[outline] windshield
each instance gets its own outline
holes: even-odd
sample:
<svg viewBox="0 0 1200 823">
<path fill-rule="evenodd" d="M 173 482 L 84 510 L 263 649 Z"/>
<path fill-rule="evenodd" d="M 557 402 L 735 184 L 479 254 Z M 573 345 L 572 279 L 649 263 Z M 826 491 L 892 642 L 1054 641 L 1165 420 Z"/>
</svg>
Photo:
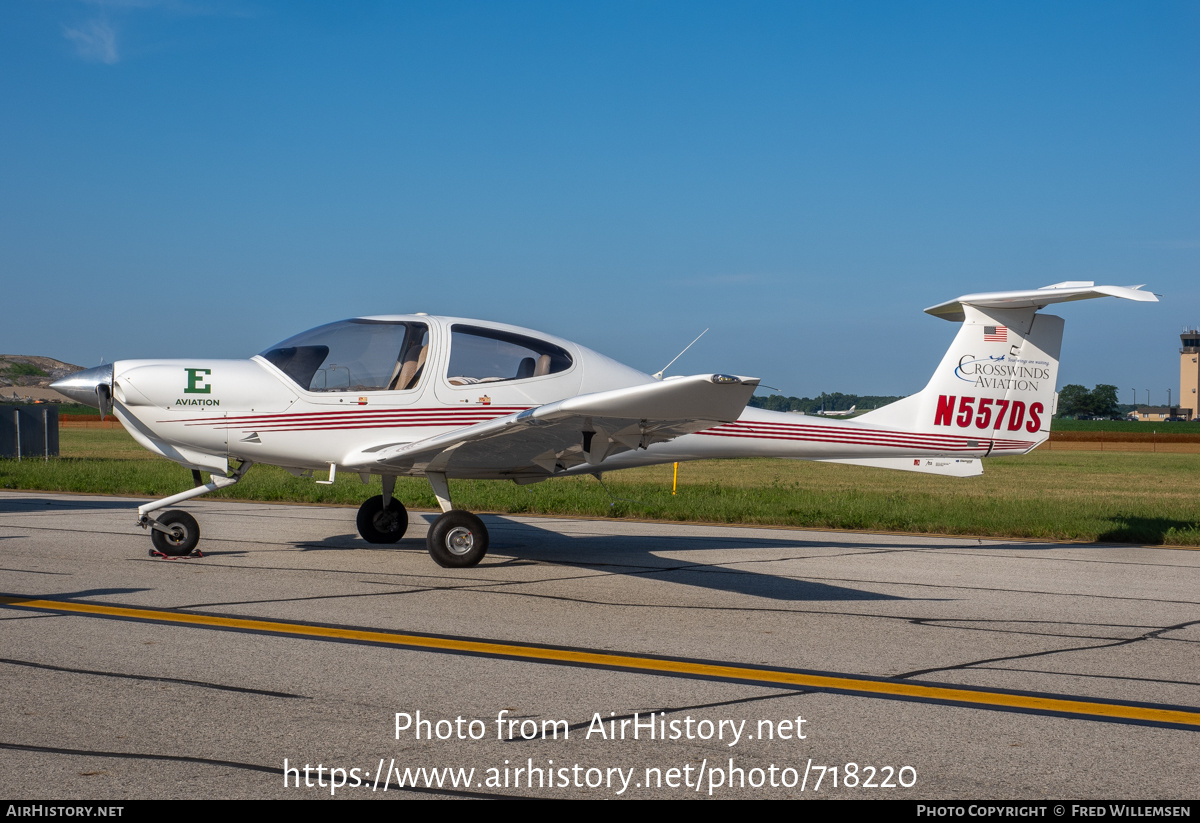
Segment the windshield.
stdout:
<svg viewBox="0 0 1200 823">
<path fill-rule="evenodd" d="M 310 391 L 345 391 L 400 390 L 415 388 L 420 378 L 428 346 L 428 329 L 424 323 L 354 319 L 321 326 L 290 338 L 262 352 L 262 356 L 285 373 L 301 387 Z"/>
</svg>

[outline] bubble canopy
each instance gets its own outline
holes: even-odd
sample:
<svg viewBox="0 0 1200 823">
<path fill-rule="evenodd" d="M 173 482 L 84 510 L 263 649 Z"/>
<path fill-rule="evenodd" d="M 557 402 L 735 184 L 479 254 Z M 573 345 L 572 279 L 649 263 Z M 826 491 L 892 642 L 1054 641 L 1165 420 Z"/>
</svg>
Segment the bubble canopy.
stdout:
<svg viewBox="0 0 1200 823">
<path fill-rule="evenodd" d="M 564 347 L 525 331 L 484 325 L 478 321 L 445 323 L 449 318 L 423 320 L 403 317 L 394 319 L 356 318 L 320 326 L 292 337 L 265 350 L 258 355 L 282 371 L 301 388 L 313 392 L 407 391 L 419 387 L 430 352 L 429 322 L 441 322 L 449 326 L 448 372 L 442 376 L 451 387 L 486 383 L 534 380 L 571 370 L 575 360 Z"/>
<path fill-rule="evenodd" d="M 327 324 L 296 335 L 265 350 L 259 354 L 282 371 L 302 388 L 315 392 L 332 391 L 404 390 L 414 385 L 419 375 L 419 366 L 408 376 L 402 375 L 409 351 L 413 352 L 412 362 L 415 363 L 428 342 L 428 327 L 422 322 L 366 319 L 359 318 Z"/>
</svg>

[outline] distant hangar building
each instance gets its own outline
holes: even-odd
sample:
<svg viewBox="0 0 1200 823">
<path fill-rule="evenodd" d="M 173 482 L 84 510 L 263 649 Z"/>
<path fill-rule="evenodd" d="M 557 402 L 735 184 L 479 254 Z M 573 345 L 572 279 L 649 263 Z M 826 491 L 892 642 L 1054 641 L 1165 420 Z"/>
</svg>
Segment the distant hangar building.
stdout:
<svg viewBox="0 0 1200 823">
<path fill-rule="evenodd" d="M 1144 421 L 1191 420 L 1198 416 L 1193 414 L 1200 405 L 1200 344 L 1200 328 L 1187 328 L 1181 333 L 1180 362 L 1180 388 L 1177 405 L 1167 406 L 1140 406 L 1128 416 L 1133 419 Z"/>
</svg>

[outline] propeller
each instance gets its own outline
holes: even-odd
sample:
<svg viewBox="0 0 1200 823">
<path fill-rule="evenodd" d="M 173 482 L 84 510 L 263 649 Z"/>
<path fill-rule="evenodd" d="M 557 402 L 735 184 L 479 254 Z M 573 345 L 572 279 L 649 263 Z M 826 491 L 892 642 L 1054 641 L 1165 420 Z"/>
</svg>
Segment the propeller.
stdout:
<svg viewBox="0 0 1200 823">
<path fill-rule="evenodd" d="M 97 406 L 100 412 L 101 420 L 104 421 L 107 415 L 112 412 L 113 408 L 112 392 L 110 384 L 101 382 L 97 383 L 95 391 L 97 399 Z"/>
</svg>

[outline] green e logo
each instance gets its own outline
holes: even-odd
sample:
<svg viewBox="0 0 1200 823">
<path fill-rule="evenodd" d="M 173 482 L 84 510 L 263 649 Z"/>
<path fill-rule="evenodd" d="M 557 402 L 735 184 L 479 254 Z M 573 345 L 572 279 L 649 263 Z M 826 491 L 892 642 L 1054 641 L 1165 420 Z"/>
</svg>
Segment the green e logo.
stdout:
<svg viewBox="0 0 1200 823">
<path fill-rule="evenodd" d="M 202 382 L 204 379 L 203 375 L 211 375 L 211 369 L 186 368 L 185 371 L 188 376 L 187 386 L 183 393 L 199 393 L 206 394 L 211 393 L 211 385 L 206 385 Z"/>
</svg>

